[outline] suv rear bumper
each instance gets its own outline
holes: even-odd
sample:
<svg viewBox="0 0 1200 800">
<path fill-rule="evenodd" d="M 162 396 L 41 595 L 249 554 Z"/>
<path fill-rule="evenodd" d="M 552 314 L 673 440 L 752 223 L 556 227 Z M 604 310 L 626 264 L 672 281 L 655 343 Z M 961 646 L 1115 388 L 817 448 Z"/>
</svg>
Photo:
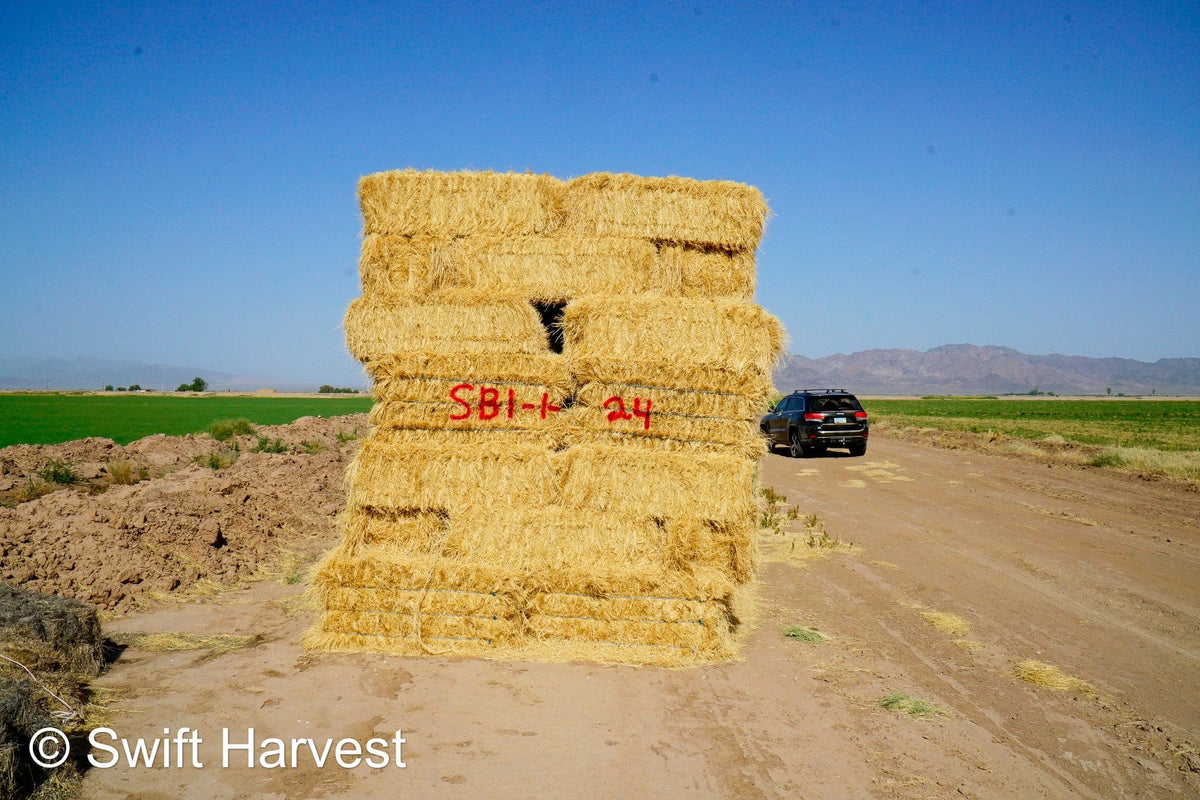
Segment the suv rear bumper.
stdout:
<svg viewBox="0 0 1200 800">
<path fill-rule="evenodd" d="M 869 437 L 869 429 L 861 429 L 853 431 L 842 430 L 836 431 L 822 431 L 818 429 L 801 429 L 801 439 L 807 443 L 838 447 L 847 447 L 853 444 L 860 444 L 866 442 Z"/>
</svg>

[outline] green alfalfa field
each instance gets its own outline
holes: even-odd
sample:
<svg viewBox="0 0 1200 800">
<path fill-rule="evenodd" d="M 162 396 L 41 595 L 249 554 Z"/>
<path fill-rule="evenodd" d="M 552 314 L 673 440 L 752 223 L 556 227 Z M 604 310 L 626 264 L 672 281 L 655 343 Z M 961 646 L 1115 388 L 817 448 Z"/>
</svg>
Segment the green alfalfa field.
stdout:
<svg viewBox="0 0 1200 800">
<path fill-rule="evenodd" d="M 1052 453 L 1093 466 L 1126 469 L 1166 475 L 1193 481 L 1200 480 L 1200 399 L 1089 399 L 1046 397 L 940 397 L 863 399 L 873 423 L 881 429 L 902 431 L 911 436 L 923 432 L 951 432 L 975 437 L 1013 451 Z"/>
<path fill-rule="evenodd" d="M 122 445 L 153 434 L 181 435 L 206 431 L 217 420 L 244 419 L 256 425 L 285 425 L 303 416 L 332 417 L 369 411 L 373 401 L 368 396 L 294 397 L 266 397 L 239 395 L 96 394 L 38 392 L 34 393 L 0 393 L 0 447 L 16 444 L 53 444 L 92 436 L 109 438 Z"/>
</svg>

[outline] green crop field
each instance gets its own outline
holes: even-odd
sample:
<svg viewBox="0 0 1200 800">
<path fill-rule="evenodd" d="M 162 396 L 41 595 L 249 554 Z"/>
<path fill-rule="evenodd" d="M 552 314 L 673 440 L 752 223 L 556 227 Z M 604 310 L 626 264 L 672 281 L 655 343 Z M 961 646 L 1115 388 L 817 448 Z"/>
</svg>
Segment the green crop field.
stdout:
<svg viewBox="0 0 1200 800">
<path fill-rule="evenodd" d="M 51 444 L 92 436 L 105 437 L 124 444 L 155 433 L 179 435 L 204 431 L 216 420 L 242 418 L 261 425 L 285 424 L 304 416 L 330 417 L 368 411 L 374 401 L 364 396 L 337 396 L 325 398 L 224 396 L 218 395 L 185 396 L 157 395 L 97 395 L 42 393 L 0 394 L 0 447 L 16 444 Z"/>
<path fill-rule="evenodd" d="M 1137 448 L 1166 452 L 1200 451 L 1200 400 L 1076 399 L 1043 398 L 1025 399 L 932 397 L 920 399 L 884 399 L 864 400 L 864 406 L 873 418 L 888 425 L 983 433 L 993 432 L 1012 437 L 1037 440 L 1056 435 L 1068 442 L 1114 448 Z"/>
</svg>

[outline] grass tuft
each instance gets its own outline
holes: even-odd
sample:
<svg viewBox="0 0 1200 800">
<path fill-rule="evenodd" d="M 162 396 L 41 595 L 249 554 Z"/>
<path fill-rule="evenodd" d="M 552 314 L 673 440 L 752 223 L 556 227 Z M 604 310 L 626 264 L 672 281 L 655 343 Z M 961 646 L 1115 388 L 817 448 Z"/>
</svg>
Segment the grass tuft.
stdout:
<svg viewBox="0 0 1200 800">
<path fill-rule="evenodd" d="M 230 467 L 236 460 L 236 455 L 233 453 L 222 453 L 214 451 L 207 454 L 201 454 L 195 457 L 195 461 L 200 465 L 216 471 Z"/>
<path fill-rule="evenodd" d="M 812 644 L 817 644 L 825 642 L 829 638 L 817 630 L 799 626 L 788 627 L 784 631 L 784 635 L 789 638 L 795 639 Z"/>
<path fill-rule="evenodd" d="M 1126 465 L 1126 461 L 1118 452 L 1106 450 L 1093 457 L 1088 463 L 1094 467 L 1121 467 Z"/>
<path fill-rule="evenodd" d="M 941 709 L 926 701 L 901 693 L 895 693 L 882 698 L 878 704 L 885 709 L 903 712 L 918 717 L 934 716 L 943 713 Z"/>
<path fill-rule="evenodd" d="M 79 481 L 80 477 L 72 465 L 60 459 L 50 459 L 36 472 L 37 476 L 48 483 L 64 485 L 75 483 Z"/>
<path fill-rule="evenodd" d="M 242 418 L 213 421 L 208 429 L 208 433 L 215 439 L 219 441 L 227 441 L 235 436 L 248 435 L 255 433 L 254 425 L 247 419 Z"/>
<path fill-rule="evenodd" d="M 252 452 L 278 454 L 285 453 L 289 450 L 281 438 L 270 439 L 269 437 L 260 435 L 255 446 L 252 448 Z"/>
<path fill-rule="evenodd" d="M 5 507 L 10 507 L 39 498 L 54 491 L 56 486 L 39 478 L 31 479 L 8 493 L 0 504 Z"/>
<path fill-rule="evenodd" d="M 325 445 L 323 442 L 316 440 L 310 441 L 306 440 L 301 442 L 300 446 L 302 451 L 306 454 L 315 454 L 325 450 Z"/>
</svg>

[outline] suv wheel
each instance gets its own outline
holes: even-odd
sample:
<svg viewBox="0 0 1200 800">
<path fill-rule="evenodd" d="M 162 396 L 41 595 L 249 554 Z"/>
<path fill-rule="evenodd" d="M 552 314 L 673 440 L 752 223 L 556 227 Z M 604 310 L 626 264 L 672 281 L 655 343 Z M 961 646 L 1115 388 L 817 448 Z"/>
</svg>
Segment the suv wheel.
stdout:
<svg viewBox="0 0 1200 800">
<path fill-rule="evenodd" d="M 860 443 L 849 445 L 849 456 L 856 457 L 865 455 L 867 448 L 866 442 Z"/>
<path fill-rule="evenodd" d="M 789 431 L 789 445 L 790 443 L 789 454 L 794 458 L 800 458 L 807 455 L 800 438 L 799 433 L 795 430 Z"/>
</svg>

